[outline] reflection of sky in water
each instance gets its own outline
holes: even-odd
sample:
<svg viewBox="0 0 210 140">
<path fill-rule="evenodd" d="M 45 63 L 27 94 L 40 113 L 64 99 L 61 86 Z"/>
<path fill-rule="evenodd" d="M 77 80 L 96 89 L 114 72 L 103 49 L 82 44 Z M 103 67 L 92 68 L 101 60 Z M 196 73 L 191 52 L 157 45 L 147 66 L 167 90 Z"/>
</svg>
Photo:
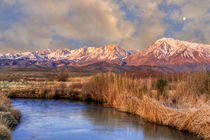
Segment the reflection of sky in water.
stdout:
<svg viewBox="0 0 210 140">
<path fill-rule="evenodd" d="M 144 121 L 139 120 L 133 116 L 129 116 L 128 114 L 117 111 L 113 109 L 100 107 L 101 106 L 93 106 L 77 102 L 62 101 L 48 100 L 35 100 L 17 99 L 13 100 L 15 106 L 20 109 L 23 115 L 21 122 L 13 133 L 13 139 L 16 140 L 100 140 L 140 140 L 144 139 L 149 140 L 167 140 L 171 139 L 172 140 L 193 139 L 193 137 L 183 133 L 176 130 L 143 122 Z"/>
</svg>

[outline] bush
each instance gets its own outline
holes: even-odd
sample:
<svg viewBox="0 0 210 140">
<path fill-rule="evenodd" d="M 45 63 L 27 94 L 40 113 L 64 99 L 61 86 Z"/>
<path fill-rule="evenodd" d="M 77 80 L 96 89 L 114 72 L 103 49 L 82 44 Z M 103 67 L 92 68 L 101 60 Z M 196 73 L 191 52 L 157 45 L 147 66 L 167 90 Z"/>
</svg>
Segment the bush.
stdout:
<svg viewBox="0 0 210 140">
<path fill-rule="evenodd" d="M 20 122 L 21 116 L 21 112 L 17 109 L 13 108 L 9 110 L 11 114 L 12 115 L 13 115 L 15 119 L 19 122 Z"/>
<path fill-rule="evenodd" d="M 164 94 L 166 86 L 168 85 L 168 81 L 163 79 L 158 79 L 156 85 L 156 86 L 158 93 Z"/>
<path fill-rule="evenodd" d="M 18 122 L 13 115 L 9 112 L 0 112 L 0 124 L 2 124 L 8 127 L 9 128 L 15 128 L 13 127 L 17 126 Z"/>
<path fill-rule="evenodd" d="M 68 80 L 69 75 L 64 73 L 60 73 L 62 74 L 58 74 L 56 78 L 58 82 L 59 81 L 63 81 L 64 82 Z"/>
<path fill-rule="evenodd" d="M 12 136 L 10 130 L 5 126 L 4 125 L 0 125 L 0 140 L 12 140 Z"/>
<path fill-rule="evenodd" d="M 12 103 L 9 99 L 10 98 L 8 98 L 3 94 L 1 92 L 0 96 L 0 100 L 1 98 L 0 103 L 0 110 L 2 111 L 6 111 L 10 108 Z"/>
</svg>

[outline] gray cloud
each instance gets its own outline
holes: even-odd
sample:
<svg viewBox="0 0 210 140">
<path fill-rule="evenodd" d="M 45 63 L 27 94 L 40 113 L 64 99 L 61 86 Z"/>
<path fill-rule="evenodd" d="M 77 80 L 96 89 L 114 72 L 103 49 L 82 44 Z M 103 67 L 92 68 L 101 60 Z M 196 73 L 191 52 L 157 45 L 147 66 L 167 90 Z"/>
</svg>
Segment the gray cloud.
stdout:
<svg viewBox="0 0 210 140">
<path fill-rule="evenodd" d="M 38 19 L 31 17 L 14 24 L 8 29 L 1 33 L 0 37 L 11 43 L 15 44 L 15 46 L 21 46 L 21 47 L 30 49 L 35 48 L 33 49 L 45 48 L 49 47 L 50 43 L 52 40 L 52 32 L 45 26 L 40 23 Z"/>
<path fill-rule="evenodd" d="M 180 39 L 188 40 L 192 41 L 201 42 L 201 40 L 206 40 L 203 42 L 208 43 L 210 43 L 210 4 L 209 0 L 204 0 L 200 1 L 196 0 L 168 0 L 168 4 L 171 5 L 171 4 L 175 5 L 179 7 L 180 8 L 175 10 L 170 14 L 170 18 L 177 21 L 178 22 L 183 22 L 183 27 L 182 31 L 178 32 L 174 32 L 175 37 L 179 38 Z M 188 20 L 184 21 L 182 20 L 184 16 Z"/>
<path fill-rule="evenodd" d="M 3 33 L 3 37 L 12 42 L 17 43 L 24 46 L 29 45 L 41 47 L 49 47 L 50 43 L 52 40 L 52 33 L 58 35 L 67 39 L 72 39 L 76 40 L 83 41 L 91 45 L 98 45 L 104 43 L 112 43 L 114 42 L 119 43 L 121 40 L 130 36 L 134 33 L 135 29 L 134 25 L 130 22 L 123 19 L 124 11 L 121 11 L 119 6 L 116 2 L 109 0 L 77 0 L 79 1 L 71 0 L 64 0 L 60 1 L 54 0 L 35 0 L 20 0 L 15 2 L 18 4 L 23 5 L 24 9 L 28 15 L 24 20 L 15 24 L 8 30 Z M 22 36 L 15 37 L 20 34 Z"/>
<path fill-rule="evenodd" d="M 131 0 L 133 1 L 127 0 L 123 0 L 124 3 L 128 5 L 130 9 L 135 11 L 135 16 L 141 18 L 142 20 L 141 26 L 139 30 L 136 35 L 124 40 L 123 45 L 133 49 L 142 49 L 146 47 L 152 43 L 156 40 L 164 36 L 165 30 L 166 32 L 167 25 L 163 23 L 163 18 L 167 15 L 157 7 L 162 3 L 162 0 L 146 0 L 148 1 L 142 0 Z"/>
<path fill-rule="evenodd" d="M 6 42 L 0 41 L 0 54 L 3 53 L 16 52 L 20 51 L 18 52 L 26 50 L 24 47 L 19 47 L 14 45 L 14 44 Z"/>
<path fill-rule="evenodd" d="M 176 38 L 185 40 L 198 41 L 205 40 L 206 43 L 210 43 L 210 21 L 209 6 L 210 8 L 209 0 L 204 0 L 200 1 L 194 0 L 166 0 L 166 5 L 175 5 L 179 8 L 171 9 L 167 13 L 159 8 L 164 2 L 164 0 L 115 0 L 37 0 L 3 0 L 3 4 L 10 5 L 14 4 L 19 6 L 24 13 L 25 14 L 23 18 L 15 23 L 8 29 L 0 32 L 1 46 L 12 46 L 11 48 L 18 50 L 25 49 L 31 50 L 47 48 L 74 48 L 75 46 L 66 42 L 69 40 L 75 40 L 79 42 L 83 42 L 88 45 L 95 46 L 113 43 L 121 44 L 125 49 L 143 49 L 159 38 L 163 37 L 168 28 L 170 28 L 169 23 L 164 22 L 164 17 L 184 25 L 181 31 L 173 31 L 172 34 Z M 125 18 L 126 12 L 120 7 L 124 4 L 134 13 L 134 21 L 132 22 Z M 183 21 L 183 17 L 187 17 L 187 21 Z M 62 38 L 62 40 L 56 39 L 55 36 Z"/>
</svg>

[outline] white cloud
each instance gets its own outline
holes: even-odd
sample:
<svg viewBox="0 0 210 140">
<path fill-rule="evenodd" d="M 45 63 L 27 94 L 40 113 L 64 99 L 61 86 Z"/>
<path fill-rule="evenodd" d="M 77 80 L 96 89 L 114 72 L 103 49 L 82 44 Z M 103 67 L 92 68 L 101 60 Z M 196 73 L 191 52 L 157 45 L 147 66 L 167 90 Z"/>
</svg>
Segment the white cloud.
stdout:
<svg viewBox="0 0 210 140">
<path fill-rule="evenodd" d="M 45 48 L 49 47 L 54 48 L 61 46 L 66 47 L 73 47 L 67 44 L 67 40 L 75 40 L 79 42 L 84 42 L 88 45 L 100 45 L 112 43 L 120 43 L 124 48 L 131 49 L 143 49 L 152 43 L 157 39 L 163 37 L 170 23 L 166 23 L 162 20 L 166 17 L 169 17 L 170 19 L 183 24 L 183 29 L 179 32 L 176 31 L 172 32 L 176 38 L 185 40 L 200 41 L 203 37 L 207 43 L 210 43 L 210 18 L 209 9 L 210 5 L 209 0 L 204 0 L 200 1 L 196 0 L 166 0 L 168 5 L 176 5 L 179 9 L 174 9 L 167 14 L 158 7 L 165 2 L 162 0 L 120 0 L 122 1 L 114 0 L 3 0 L 3 4 L 17 4 L 24 14 L 23 18 L 15 23 L 8 29 L 0 33 L 0 39 L 24 48 L 33 49 Z M 134 22 L 125 19 L 125 11 L 121 7 L 124 3 L 134 14 Z M 64 39 L 66 41 L 58 41 L 53 39 L 55 35 Z M 183 21 L 183 17 L 186 17 L 187 21 Z"/>
<path fill-rule="evenodd" d="M 72 39 L 82 41 L 92 45 L 98 45 L 102 43 L 110 43 L 115 42 L 119 43 L 123 39 L 129 37 L 134 33 L 135 29 L 134 24 L 128 21 L 123 18 L 125 13 L 122 11 L 117 3 L 111 0 L 76 0 L 43 0 L 20 0 L 15 4 L 21 4 L 28 16 L 24 21 L 27 21 L 26 26 L 22 21 L 15 24 L 9 30 L 4 33 L 6 39 L 16 42 L 22 42 L 23 45 L 31 44 L 32 43 L 40 47 L 48 47 L 51 40 L 50 37 L 52 32 L 66 39 Z M 21 34 L 23 35 L 17 38 L 16 39 L 17 34 Z M 41 25 L 42 22 L 45 25 Z"/>
<path fill-rule="evenodd" d="M 183 28 L 181 32 L 176 32 L 174 33 L 175 37 L 179 38 L 180 39 L 195 41 L 200 42 L 202 38 L 203 39 L 207 40 L 204 42 L 209 43 L 210 43 L 210 4 L 209 0 L 204 0 L 200 1 L 196 0 L 168 0 L 168 4 L 170 5 L 171 4 L 175 5 L 179 7 L 179 9 L 174 10 L 170 15 L 171 19 L 175 20 L 179 22 L 183 22 L 182 19 L 182 17 L 186 17 L 187 20 L 188 21 L 183 23 Z M 200 34 L 200 35 L 197 33 L 198 31 Z"/>
<path fill-rule="evenodd" d="M 140 29 L 137 31 L 137 35 L 126 39 L 123 42 L 123 46 L 126 46 L 133 49 L 142 49 L 146 47 L 152 43 L 156 40 L 164 36 L 165 30 L 166 32 L 167 25 L 163 23 L 163 18 L 167 15 L 157 7 L 164 1 L 162 0 L 146 0 L 148 1 L 142 0 L 131 0 L 133 1 L 127 0 L 123 0 L 123 2 L 127 5 L 128 5 L 131 10 L 135 11 L 135 16 L 141 18 L 141 22 L 142 21 Z"/>
<path fill-rule="evenodd" d="M 43 25 L 35 18 L 34 19 L 32 18 L 28 19 L 23 20 L 20 22 L 13 24 L 10 28 L 6 30 L 1 34 L 1 38 L 5 38 L 3 39 L 5 40 L 12 43 L 16 46 L 18 45 L 24 48 L 29 48 L 27 49 L 35 48 L 33 49 L 45 48 L 49 47 L 50 43 L 52 40 L 52 32 L 47 27 Z"/>
</svg>

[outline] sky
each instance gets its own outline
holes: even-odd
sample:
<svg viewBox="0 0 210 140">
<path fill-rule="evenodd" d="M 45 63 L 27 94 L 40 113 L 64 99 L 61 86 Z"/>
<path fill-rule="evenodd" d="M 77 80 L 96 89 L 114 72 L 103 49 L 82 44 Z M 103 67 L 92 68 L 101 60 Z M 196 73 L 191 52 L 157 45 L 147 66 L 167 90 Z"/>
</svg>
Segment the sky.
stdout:
<svg viewBox="0 0 210 140">
<path fill-rule="evenodd" d="M 116 44 L 125 49 L 132 50 L 144 49 L 160 38 L 167 37 L 183 40 L 210 44 L 210 0 L 0 0 L 0 53 L 3 52 L 30 51 L 42 49 L 61 49 L 66 48 L 73 49 L 85 46 L 102 46 L 106 44 Z"/>
</svg>

